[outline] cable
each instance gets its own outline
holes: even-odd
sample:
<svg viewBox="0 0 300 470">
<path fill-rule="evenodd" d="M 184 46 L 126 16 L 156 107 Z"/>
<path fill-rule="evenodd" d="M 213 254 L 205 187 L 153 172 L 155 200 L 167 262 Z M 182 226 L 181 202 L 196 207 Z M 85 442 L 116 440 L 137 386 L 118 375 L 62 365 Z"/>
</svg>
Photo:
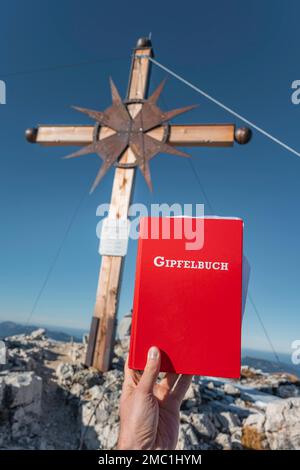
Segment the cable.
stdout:
<svg viewBox="0 0 300 470">
<path fill-rule="evenodd" d="M 280 365 L 281 363 L 279 357 L 277 353 L 269 335 L 265 326 L 259 313 L 256 305 L 254 301 L 251 293 L 249 291 L 248 296 L 250 301 L 252 305 L 254 311 L 260 323 L 262 328 L 271 348 L 276 360 Z"/>
<path fill-rule="evenodd" d="M 45 277 L 43 282 L 33 303 L 33 305 L 30 311 L 25 324 L 27 327 L 37 307 L 39 301 L 46 287 L 55 266 L 57 262 L 68 235 L 72 227 L 78 213 L 85 199 L 89 192 L 85 188 L 85 190 L 79 201 L 79 202 L 76 206 L 74 211 L 64 233 L 55 255 L 48 269 Z"/>
<path fill-rule="evenodd" d="M 199 185 L 201 191 L 208 206 L 211 213 L 212 215 L 215 212 L 211 204 L 202 184 L 199 176 L 197 171 L 196 170 L 193 162 L 191 158 L 190 158 L 188 159 L 187 159 L 193 172 L 196 179 Z"/>
<path fill-rule="evenodd" d="M 266 131 L 255 124 L 219 101 L 204 91 L 194 85 L 179 75 L 160 63 L 153 58 L 149 56 L 149 60 L 153 62 L 157 66 L 171 75 L 175 78 L 191 88 L 202 95 L 206 98 L 225 110 L 234 116 L 243 121 L 250 126 L 259 132 L 287 150 L 292 153 L 300 157 L 300 153 L 294 149 L 278 139 Z"/>
</svg>

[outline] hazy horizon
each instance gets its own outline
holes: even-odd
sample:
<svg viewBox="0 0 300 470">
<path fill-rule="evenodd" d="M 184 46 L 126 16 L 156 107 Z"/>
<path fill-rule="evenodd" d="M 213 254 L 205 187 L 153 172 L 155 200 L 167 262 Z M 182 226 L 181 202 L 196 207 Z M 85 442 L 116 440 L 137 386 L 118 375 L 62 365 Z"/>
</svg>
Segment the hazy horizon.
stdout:
<svg viewBox="0 0 300 470">
<path fill-rule="evenodd" d="M 76 335 L 76 331 L 81 336 L 84 334 L 89 332 L 89 328 L 81 327 L 75 327 L 63 325 L 51 324 L 47 323 L 31 322 L 27 325 L 25 322 L 21 322 L 10 319 L 4 319 L 0 315 L 0 324 L 4 322 L 12 322 L 24 326 L 33 326 L 46 328 L 58 332 L 62 332 Z M 276 360 L 273 351 L 266 349 L 265 350 L 261 349 L 253 348 L 246 346 L 242 346 L 242 354 L 261 353 L 267 358 L 272 361 Z M 287 357 L 291 357 L 292 351 L 276 351 L 281 361 L 281 358 L 286 358 L 282 361 L 285 362 Z M 298 366 L 294 365 L 296 367 Z"/>
</svg>

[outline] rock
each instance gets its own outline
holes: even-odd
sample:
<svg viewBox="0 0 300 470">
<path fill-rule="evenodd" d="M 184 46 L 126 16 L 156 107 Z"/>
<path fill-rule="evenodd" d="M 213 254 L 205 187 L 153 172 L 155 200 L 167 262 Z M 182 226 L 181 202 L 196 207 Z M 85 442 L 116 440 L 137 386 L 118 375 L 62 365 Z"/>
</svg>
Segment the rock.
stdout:
<svg viewBox="0 0 300 470">
<path fill-rule="evenodd" d="M 84 363 L 86 352 L 86 348 L 83 344 L 77 343 L 73 343 L 69 350 L 68 354 L 73 363 L 74 362 L 75 364 L 76 362 L 80 363 Z"/>
<path fill-rule="evenodd" d="M 84 334 L 82 337 L 82 342 L 84 346 L 87 346 L 88 344 L 89 336 L 88 334 Z"/>
<path fill-rule="evenodd" d="M 86 398 L 89 400 L 93 400 L 98 399 L 98 400 L 103 396 L 103 392 L 102 387 L 98 386 L 99 385 L 95 385 L 93 386 L 87 390 Z"/>
<path fill-rule="evenodd" d="M 56 371 L 56 373 L 59 383 L 64 384 L 71 381 L 74 375 L 74 369 L 72 365 L 67 363 L 60 363 L 57 368 Z"/>
<path fill-rule="evenodd" d="M 192 427 L 190 426 L 188 426 L 185 431 L 185 437 L 192 446 L 196 446 L 198 443 L 198 439 Z"/>
<path fill-rule="evenodd" d="M 30 335 L 19 335 L 7 338 L 8 352 L 8 362 L 0 373 L 0 448 L 37 449 L 76 449 L 80 447 L 90 449 L 114 449 L 117 444 L 119 425 L 119 404 L 123 378 L 124 362 L 128 351 L 131 315 L 125 315 L 119 326 L 120 339 L 116 341 L 111 370 L 105 374 L 84 366 L 83 359 L 86 349 L 84 344 L 59 342 L 46 339 L 41 329 Z M 230 449 L 300 449 L 300 409 L 299 398 L 300 383 L 298 378 L 282 372 L 268 374 L 252 367 L 243 367 L 241 380 L 236 382 L 208 377 L 195 378 L 187 392 L 181 409 L 178 448 L 187 450 Z M 45 379 L 43 387 L 40 375 Z"/>
<path fill-rule="evenodd" d="M 265 419 L 265 415 L 262 413 L 254 413 L 249 415 L 243 423 L 242 434 L 241 442 L 244 448 L 254 450 L 261 450 L 268 449 L 268 444 L 265 433 L 264 429 Z"/>
<path fill-rule="evenodd" d="M 95 405 L 93 406 L 92 402 L 88 402 L 82 405 L 81 412 L 81 445 L 88 449 L 100 449 L 100 443 L 98 435 L 95 428 L 96 424 L 96 417 L 94 412 L 95 408 Z"/>
<path fill-rule="evenodd" d="M 231 404 L 235 402 L 235 397 L 234 397 L 230 395 L 225 395 L 221 398 L 224 403 Z"/>
<path fill-rule="evenodd" d="M 7 363 L 7 347 L 6 342 L 0 339 L 0 371 Z"/>
<path fill-rule="evenodd" d="M 300 450 L 300 398 L 290 398 L 277 403 L 272 403 L 267 406 L 265 423 L 264 427 L 269 445 L 271 450 Z"/>
<path fill-rule="evenodd" d="M 235 396 L 239 396 L 240 394 L 240 390 L 232 384 L 230 383 L 225 383 L 224 386 L 224 392 L 229 395 Z"/>
<path fill-rule="evenodd" d="M 199 440 L 196 435 L 191 424 L 185 423 L 180 426 L 178 441 L 178 443 L 176 449 L 181 450 L 189 450 L 194 449 L 194 447 L 198 445 Z"/>
<path fill-rule="evenodd" d="M 34 437 L 40 435 L 40 422 L 39 422 L 41 414 L 41 401 L 25 406 L 21 406 L 16 409 L 13 414 L 11 418 L 11 436 L 13 440 L 17 440 L 21 439 L 25 437 Z"/>
<path fill-rule="evenodd" d="M 111 450 L 115 448 L 117 444 L 119 431 L 119 426 L 115 424 L 113 425 L 108 425 L 103 428 L 102 428 L 100 436 L 101 436 L 101 444 L 100 444 L 103 449 Z"/>
<path fill-rule="evenodd" d="M 223 427 L 223 429 L 228 431 L 232 433 L 241 425 L 239 417 L 231 412 L 227 411 L 224 411 L 220 413 L 219 418 L 221 420 Z"/>
<path fill-rule="evenodd" d="M 187 391 L 185 396 L 185 400 L 195 400 L 197 397 L 197 393 L 196 386 L 194 382 L 192 382 Z"/>
<path fill-rule="evenodd" d="M 119 428 L 118 420 L 119 422 L 118 411 L 116 407 L 118 401 L 112 402 L 103 400 L 100 401 L 86 402 L 82 407 L 81 421 L 82 421 L 81 438 L 85 448 L 88 449 L 105 449 L 107 450 L 115 448 L 117 443 Z"/>
<path fill-rule="evenodd" d="M 20 444 L 23 439 L 39 437 L 40 429 L 42 389 L 42 379 L 33 372 L 10 372 L 0 377 L 0 385 L 2 405 L 0 411 L 0 428 L 4 436 L 5 442 L 16 441 Z"/>
<path fill-rule="evenodd" d="M 0 376 L 0 411 L 3 405 L 5 389 L 5 383 L 4 378 Z"/>
<path fill-rule="evenodd" d="M 199 385 L 194 382 L 192 382 L 184 398 L 184 400 L 182 404 L 182 409 L 187 409 L 192 410 L 190 409 L 196 408 L 197 409 L 201 403 L 201 394 L 199 390 Z"/>
<path fill-rule="evenodd" d="M 84 396 L 84 400 L 81 411 L 81 439 L 85 448 L 90 449 L 114 449 L 117 443 L 119 424 L 119 412 L 118 408 L 123 380 L 123 373 L 118 370 L 110 370 L 101 377 L 102 381 L 102 385 L 95 385 L 87 390 Z"/>
<path fill-rule="evenodd" d="M 231 439 L 227 434 L 223 433 L 220 433 L 216 436 L 215 441 L 216 443 L 222 447 L 222 449 L 227 450 L 231 450 L 232 448 Z"/>
<path fill-rule="evenodd" d="M 218 398 L 218 392 L 212 389 L 211 390 L 207 389 L 203 389 L 201 390 L 202 394 L 202 397 L 208 400 L 214 400 Z"/>
<path fill-rule="evenodd" d="M 86 368 L 79 368 L 74 374 L 73 378 L 73 382 L 76 382 L 82 384 L 85 389 L 89 389 L 95 385 L 99 385 L 103 384 L 104 380 L 104 378 L 101 373 L 99 373 L 96 369 Z"/>
<path fill-rule="evenodd" d="M 101 401 L 97 407 L 96 410 L 96 419 L 97 423 L 104 423 L 108 421 L 112 410 L 108 403 L 106 401 L 102 400 Z"/>
<path fill-rule="evenodd" d="M 132 316 L 132 312 L 125 314 L 121 319 L 118 325 L 117 330 L 117 335 L 120 340 L 121 341 L 122 341 L 130 336 L 131 330 Z"/>
<path fill-rule="evenodd" d="M 262 413 L 251 413 L 246 419 L 243 424 L 244 427 L 249 426 L 253 427 L 254 425 L 256 428 L 259 432 L 263 432 L 264 431 L 265 415 Z"/>
<path fill-rule="evenodd" d="M 245 447 L 251 449 L 292 450 L 300 450 L 300 398 L 290 398 L 268 404 L 265 411 L 265 415 L 251 415 L 244 421 L 243 430 L 242 442 Z"/>
<path fill-rule="evenodd" d="M 34 404 L 37 408 L 36 410 L 38 413 L 41 402 L 42 384 L 42 379 L 33 372 L 12 372 L 5 377 L 5 383 L 8 390 L 6 393 L 7 399 L 6 405 L 11 408 L 15 408 L 19 406 L 25 406 Z"/>
<path fill-rule="evenodd" d="M 36 330 L 32 331 L 28 337 L 33 340 L 39 340 L 44 339 L 44 338 L 46 331 L 44 328 L 40 328 Z"/>
<path fill-rule="evenodd" d="M 78 383 L 74 383 L 70 390 L 71 395 L 75 396 L 73 397 L 78 397 L 78 398 L 82 395 L 84 391 L 84 387 L 80 384 Z"/>
<path fill-rule="evenodd" d="M 300 388 L 293 384 L 288 384 L 284 385 L 280 385 L 277 390 L 277 395 L 281 397 L 282 398 L 299 397 L 300 395 Z"/>
<path fill-rule="evenodd" d="M 189 400 L 184 400 L 182 404 L 182 409 L 185 410 L 190 410 L 195 407 L 195 400 L 187 399 Z"/>
<path fill-rule="evenodd" d="M 241 445 L 242 433 L 242 428 L 235 428 L 233 432 L 231 434 L 231 439 L 232 445 L 236 444 Z"/>
<path fill-rule="evenodd" d="M 240 398 L 236 398 L 235 401 L 235 406 L 241 408 L 241 410 L 236 412 L 238 413 L 237 414 L 242 416 L 243 415 L 245 410 L 247 409 L 246 404 L 246 402 Z"/>
<path fill-rule="evenodd" d="M 191 421 L 193 425 L 196 430 L 200 435 L 209 439 L 214 439 L 217 433 L 216 427 L 215 426 L 208 416 L 209 415 L 202 413 L 198 413 L 200 414 L 193 414 L 191 417 Z"/>
</svg>

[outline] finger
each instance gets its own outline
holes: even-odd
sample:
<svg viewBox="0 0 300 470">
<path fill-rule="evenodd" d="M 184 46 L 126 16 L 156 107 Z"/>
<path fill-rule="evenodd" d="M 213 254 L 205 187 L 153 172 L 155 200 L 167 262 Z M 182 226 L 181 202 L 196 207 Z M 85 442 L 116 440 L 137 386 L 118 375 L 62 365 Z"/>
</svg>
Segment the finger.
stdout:
<svg viewBox="0 0 300 470">
<path fill-rule="evenodd" d="M 181 375 L 178 380 L 172 392 L 172 395 L 181 403 L 191 383 L 193 376 L 191 375 Z"/>
<path fill-rule="evenodd" d="M 128 355 L 125 362 L 124 371 L 124 385 L 130 386 L 135 385 L 137 385 L 140 379 L 141 375 L 141 374 L 139 371 L 135 370 L 129 368 L 129 357 Z"/>
<path fill-rule="evenodd" d="M 153 392 L 153 388 L 156 382 L 160 369 L 160 350 L 154 346 L 149 349 L 147 358 L 147 362 L 143 373 L 137 388 L 146 393 L 150 393 Z"/>
<path fill-rule="evenodd" d="M 179 377 L 179 374 L 173 373 L 168 372 L 162 380 L 161 379 L 160 385 L 168 391 L 171 391 Z"/>
</svg>

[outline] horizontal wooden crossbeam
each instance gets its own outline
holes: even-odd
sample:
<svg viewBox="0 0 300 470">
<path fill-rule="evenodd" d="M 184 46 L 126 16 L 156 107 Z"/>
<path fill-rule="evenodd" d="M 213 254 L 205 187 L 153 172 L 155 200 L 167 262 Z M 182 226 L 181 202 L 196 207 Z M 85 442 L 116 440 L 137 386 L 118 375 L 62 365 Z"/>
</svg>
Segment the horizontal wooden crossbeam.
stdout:
<svg viewBox="0 0 300 470">
<path fill-rule="evenodd" d="M 171 125 L 168 141 L 170 145 L 187 147 L 200 146 L 210 146 L 215 147 L 222 146 L 232 146 L 234 142 L 235 125 L 231 124 L 195 124 L 193 125 Z M 42 145 L 49 146 L 78 146 L 90 144 L 93 140 L 94 126 L 61 126 L 41 125 L 36 130 L 33 141 Z M 150 136 L 160 141 L 163 139 L 164 127 L 159 127 L 147 132 Z M 99 136 L 100 140 L 114 134 L 113 130 L 107 127 L 102 127 Z"/>
</svg>

